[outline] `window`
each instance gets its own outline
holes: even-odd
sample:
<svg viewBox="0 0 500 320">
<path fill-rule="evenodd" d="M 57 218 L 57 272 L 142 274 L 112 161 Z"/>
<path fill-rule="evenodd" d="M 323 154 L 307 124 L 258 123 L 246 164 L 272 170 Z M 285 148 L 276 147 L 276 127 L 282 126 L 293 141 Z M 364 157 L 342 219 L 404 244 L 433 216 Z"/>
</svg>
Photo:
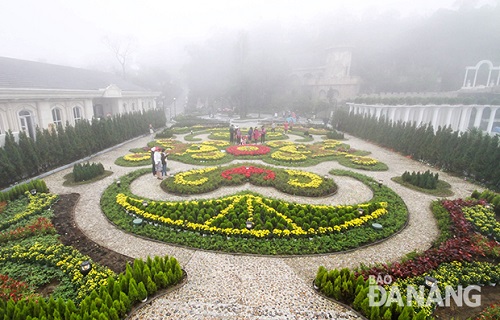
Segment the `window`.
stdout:
<svg viewBox="0 0 500 320">
<path fill-rule="evenodd" d="M 26 110 L 24 110 L 19 112 L 20 129 L 26 133 L 28 137 L 30 137 L 34 138 L 34 133 L 33 122 L 32 117 L 30 112 Z"/>
<path fill-rule="evenodd" d="M 81 113 L 82 115 L 81 108 L 79 106 L 75 106 L 74 108 L 73 106 L 73 115 L 75 123 L 75 124 L 79 122 L 82 118 Z"/>
<path fill-rule="evenodd" d="M 61 125 L 62 125 L 61 109 L 59 108 L 55 108 L 53 109 L 52 110 L 52 118 L 53 122 L 56 126 Z"/>
</svg>

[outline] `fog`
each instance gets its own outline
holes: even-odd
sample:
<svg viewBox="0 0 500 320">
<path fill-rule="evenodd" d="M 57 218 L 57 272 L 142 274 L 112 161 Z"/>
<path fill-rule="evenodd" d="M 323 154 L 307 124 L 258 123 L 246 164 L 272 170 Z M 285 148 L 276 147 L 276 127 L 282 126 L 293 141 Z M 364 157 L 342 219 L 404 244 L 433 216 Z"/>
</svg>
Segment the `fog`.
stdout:
<svg viewBox="0 0 500 320">
<path fill-rule="evenodd" d="M 163 82 L 161 91 L 176 90 L 181 86 L 188 86 L 205 97 L 227 95 L 239 81 L 264 83 L 268 91 L 279 91 L 286 75 L 294 68 L 324 65 L 324 49 L 331 46 L 348 45 L 353 47 L 352 73 L 364 79 L 362 90 L 366 92 L 409 90 L 450 90 L 459 83 L 465 66 L 484 58 L 500 63 L 500 12 L 497 0 L 352 1 L 287 1 L 283 0 L 235 1 L 165 1 L 99 0 L 75 1 L 53 0 L 20 0 L 0 2 L 0 56 L 31 60 L 120 73 L 121 67 L 113 53 L 113 43 L 117 51 L 129 48 L 124 66 L 129 78 L 148 84 L 152 74 L 164 73 L 162 81 L 155 79 L 155 83 Z M 259 94 L 266 100 L 271 93 L 256 85 L 247 94 Z M 404 85 L 408 78 L 421 80 L 421 84 Z"/>
</svg>

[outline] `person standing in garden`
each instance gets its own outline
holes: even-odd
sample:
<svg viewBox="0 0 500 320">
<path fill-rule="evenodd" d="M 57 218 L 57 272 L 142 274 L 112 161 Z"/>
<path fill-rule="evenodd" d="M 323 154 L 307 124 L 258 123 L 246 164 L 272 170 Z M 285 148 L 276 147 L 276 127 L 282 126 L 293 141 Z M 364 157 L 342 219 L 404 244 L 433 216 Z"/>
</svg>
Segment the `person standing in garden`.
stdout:
<svg viewBox="0 0 500 320">
<path fill-rule="evenodd" d="M 236 142 L 239 146 L 241 143 L 242 136 L 241 131 L 239 127 L 236 127 Z"/>
<path fill-rule="evenodd" d="M 156 174 L 156 168 L 154 158 L 154 154 L 156 150 L 156 147 L 152 147 L 150 150 L 150 156 L 152 164 L 152 173 L 154 177 Z"/>
<path fill-rule="evenodd" d="M 250 141 L 250 144 L 253 138 L 253 129 L 251 126 L 248 131 L 247 136 L 248 141 Z"/>
<path fill-rule="evenodd" d="M 234 126 L 232 123 L 230 126 L 229 132 L 230 138 L 229 136 L 230 140 L 229 138 L 230 141 L 230 144 L 233 144 L 234 142 L 234 135 L 235 133 Z"/>
<path fill-rule="evenodd" d="M 255 129 L 253 131 L 253 138 L 254 144 L 257 144 L 260 137 L 260 132 L 258 128 L 256 126 Z"/>
<path fill-rule="evenodd" d="M 275 132 L 276 126 L 275 122 L 272 122 L 271 129 L 272 132 Z"/>
<path fill-rule="evenodd" d="M 167 176 L 167 159 L 168 153 L 166 153 L 165 149 L 161 149 L 161 155 L 162 171 L 162 175 L 163 177 Z"/>
<path fill-rule="evenodd" d="M 260 135 L 261 140 L 261 144 L 264 144 L 265 142 L 266 132 L 266 128 L 265 130 L 264 124 L 261 128 Z"/>
<path fill-rule="evenodd" d="M 161 154 L 161 150 L 158 148 L 156 148 L 153 156 L 155 167 L 157 179 L 162 180 L 161 173 L 162 175 L 162 167 Z"/>
<path fill-rule="evenodd" d="M 154 129 L 152 125 L 153 124 L 149 124 L 150 139 L 153 140 L 154 138 Z"/>
<path fill-rule="evenodd" d="M 287 134 L 288 132 L 288 128 L 289 126 L 288 121 L 285 121 L 284 124 L 284 133 Z"/>
</svg>

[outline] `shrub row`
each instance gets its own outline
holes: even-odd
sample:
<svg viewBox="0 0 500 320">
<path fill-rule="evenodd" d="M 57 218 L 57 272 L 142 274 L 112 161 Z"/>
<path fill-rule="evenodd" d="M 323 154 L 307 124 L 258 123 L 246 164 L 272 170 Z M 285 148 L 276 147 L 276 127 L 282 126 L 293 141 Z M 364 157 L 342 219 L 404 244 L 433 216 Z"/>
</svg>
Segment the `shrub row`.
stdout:
<svg viewBox="0 0 500 320">
<path fill-rule="evenodd" d="M 28 137 L 24 131 L 20 131 L 18 143 L 13 135 L 10 131 L 6 135 L 4 148 L 0 148 L 0 188 L 6 187 L 13 183 L 39 174 L 69 163 L 76 161 L 127 140 L 145 134 L 150 123 L 157 127 L 163 126 L 165 122 L 165 114 L 160 110 L 147 110 L 149 111 L 116 115 L 112 118 L 85 120 L 80 121 L 73 126 L 68 124 L 64 127 L 60 124 L 54 132 L 47 129 L 36 128 L 35 137 Z"/>
<path fill-rule="evenodd" d="M 11 298 L 7 301 L 0 299 L 0 319 L 7 319 L 69 319 L 73 320 L 110 319 L 116 320 L 121 319 L 129 312 L 134 305 L 161 290 L 178 283 L 184 276 L 179 264 L 175 258 L 166 256 L 162 258 L 158 257 L 153 258 L 148 257 L 146 261 L 135 259 L 133 265 L 127 264 L 126 271 L 116 278 L 112 277 L 108 278 L 106 285 L 100 286 L 99 290 L 94 290 L 78 305 L 72 300 L 55 299 L 51 297 L 47 299 L 39 298 L 31 298 L 15 301 Z"/>
<path fill-rule="evenodd" d="M 9 200 L 10 201 L 17 199 L 19 196 L 24 195 L 26 191 L 37 190 L 35 191 L 44 193 L 48 192 L 48 188 L 45 183 L 45 181 L 38 179 L 36 179 L 29 182 L 17 185 L 7 191 L 0 192 L 0 202 Z"/>
</svg>

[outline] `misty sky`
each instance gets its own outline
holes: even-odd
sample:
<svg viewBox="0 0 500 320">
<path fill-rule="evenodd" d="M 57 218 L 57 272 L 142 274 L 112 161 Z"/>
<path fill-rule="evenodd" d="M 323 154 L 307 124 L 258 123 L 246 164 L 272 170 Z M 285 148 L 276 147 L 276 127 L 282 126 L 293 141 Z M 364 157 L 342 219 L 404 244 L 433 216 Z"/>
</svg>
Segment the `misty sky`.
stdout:
<svg viewBox="0 0 500 320">
<path fill-rule="evenodd" d="M 488 4 L 497 4 L 498 0 L 353 0 L 347 1 L 321 0 L 208 0 L 204 1 L 184 0 L 180 1 L 160 0 L 17 0 L 0 0 L 0 56 L 39 61 L 82 67 L 94 67 L 114 62 L 110 52 L 104 44 L 103 37 L 134 39 L 136 60 L 158 59 L 161 51 L 161 58 L 175 61 L 175 56 L 183 55 L 183 49 L 186 44 L 200 42 L 210 35 L 224 30 L 247 29 L 253 26 L 271 21 L 278 23 L 285 28 L 298 23 L 314 23 L 314 17 L 326 15 L 330 13 L 352 15 L 361 19 L 365 16 L 381 14 L 389 12 L 402 18 L 415 15 L 428 16 L 440 8 L 453 9 L 464 4 L 477 5 Z"/>
</svg>

